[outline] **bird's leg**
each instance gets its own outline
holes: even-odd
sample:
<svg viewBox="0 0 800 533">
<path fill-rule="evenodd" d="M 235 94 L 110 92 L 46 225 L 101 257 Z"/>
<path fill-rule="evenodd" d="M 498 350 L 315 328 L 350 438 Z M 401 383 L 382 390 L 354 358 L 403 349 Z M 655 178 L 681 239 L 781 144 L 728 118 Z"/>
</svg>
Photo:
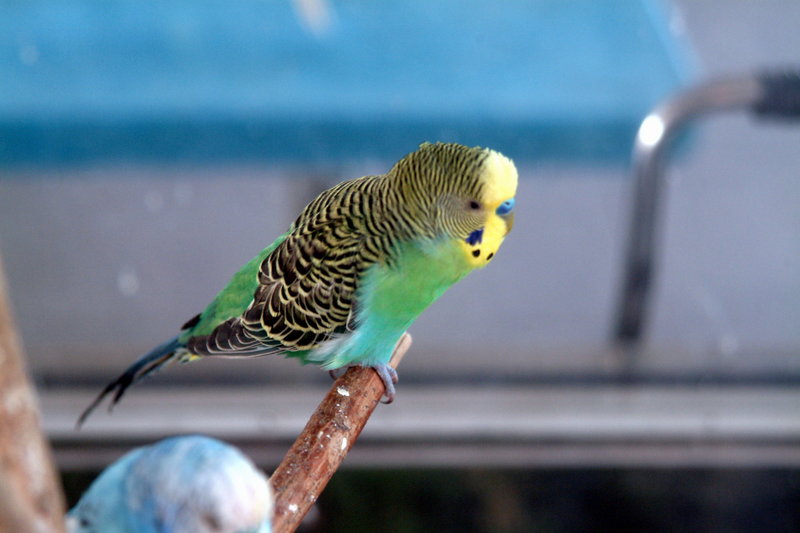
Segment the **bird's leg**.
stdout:
<svg viewBox="0 0 800 533">
<path fill-rule="evenodd" d="M 332 379 L 336 379 L 343 373 L 352 366 L 360 366 L 373 368 L 383 382 L 385 390 L 384 395 L 385 399 L 382 403 L 389 404 L 394 401 L 396 391 L 394 386 L 398 381 L 398 373 L 390 363 L 397 359 L 398 362 L 409 348 L 411 344 L 411 337 L 406 331 L 398 340 L 395 345 L 393 351 L 388 363 L 373 365 L 355 365 L 351 364 L 341 368 L 329 370 L 328 372 Z"/>
<path fill-rule="evenodd" d="M 372 367 L 383 381 L 385 388 L 385 394 L 384 392 L 385 400 L 381 403 L 389 404 L 393 402 L 395 397 L 395 385 L 398 381 L 398 375 L 396 370 L 388 364 L 380 364 Z"/>
<path fill-rule="evenodd" d="M 373 366 L 374 369 L 383 382 L 385 389 L 385 400 L 381 403 L 389 404 L 393 402 L 395 397 L 395 385 L 398 381 L 398 374 L 394 367 L 389 364 L 397 358 L 397 363 L 409 348 L 412 341 L 410 334 L 404 332 L 394 346 L 393 351 L 388 363 L 381 364 Z"/>
</svg>

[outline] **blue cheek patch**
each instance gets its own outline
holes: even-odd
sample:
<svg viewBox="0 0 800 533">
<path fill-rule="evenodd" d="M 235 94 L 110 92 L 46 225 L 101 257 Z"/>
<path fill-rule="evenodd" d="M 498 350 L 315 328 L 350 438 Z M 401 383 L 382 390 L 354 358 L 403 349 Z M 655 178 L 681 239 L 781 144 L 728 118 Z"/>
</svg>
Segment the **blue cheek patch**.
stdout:
<svg viewBox="0 0 800 533">
<path fill-rule="evenodd" d="M 515 198 L 510 198 L 512 199 L 507 200 L 498 206 L 496 210 L 496 214 L 501 216 L 509 213 L 513 210 L 515 203 Z"/>
<path fill-rule="evenodd" d="M 482 243 L 484 228 L 479 229 L 474 231 L 465 239 L 468 244 L 472 246 Z"/>
</svg>

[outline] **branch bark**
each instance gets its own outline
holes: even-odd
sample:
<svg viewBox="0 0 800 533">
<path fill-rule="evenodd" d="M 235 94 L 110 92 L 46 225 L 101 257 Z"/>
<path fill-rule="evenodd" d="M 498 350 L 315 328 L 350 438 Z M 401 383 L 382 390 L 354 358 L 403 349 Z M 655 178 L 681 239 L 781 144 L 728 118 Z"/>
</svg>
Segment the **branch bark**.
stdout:
<svg viewBox="0 0 800 533">
<path fill-rule="evenodd" d="M 289 533 L 294 531 L 317 499 L 355 442 L 385 392 L 381 378 L 370 368 L 354 367 L 337 379 L 301 433 L 271 477 L 275 495 L 275 511 L 272 529 L 273 533 Z M 395 369 L 411 344 L 411 336 L 406 332 L 396 346 L 390 365 Z"/>
<path fill-rule="evenodd" d="M 0 531 L 12 531 L 16 533 L 64 532 L 64 503 L 49 447 L 40 429 L 40 419 L 35 395 L 25 372 L 21 348 L 8 304 L 4 274 L 0 261 Z"/>
</svg>

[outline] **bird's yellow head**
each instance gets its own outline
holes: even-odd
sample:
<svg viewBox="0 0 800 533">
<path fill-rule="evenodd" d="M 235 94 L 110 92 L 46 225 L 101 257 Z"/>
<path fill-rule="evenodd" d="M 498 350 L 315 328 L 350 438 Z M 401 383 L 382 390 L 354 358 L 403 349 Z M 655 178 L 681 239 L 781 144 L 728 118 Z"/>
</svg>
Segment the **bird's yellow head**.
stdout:
<svg viewBox="0 0 800 533">
<path fill-rule="evenodd" d="M 485 266 L 494 256 L 513 225 L 515 200 L 518 178 L 517 169 L 512 161 L 496 151 L 488 150 L 488 155 L 484 161 L 480 180 L 483 185 L 481 194 L 477 202 L 477 210 L 480 211 L 481 225 L 470 233 L 461 243 L 471 265 L 476 268 Z M 470 203 L 470 208 L 476 207 Z"/>
<path fill-rule="evenodd" d="M 518 177 L 517 171 L 512 161 L 498 152 L 486 148 L 465 146 L 452 143 L 425 143 L 416 151 L 402 159 L 390 173 L 401 182 L 401 200 L 413 213 L 416 220 L 425 221 L 418 231 L 432 237 L 448 237 L 455 240 L 469 266 L 473 268 L 483 267 L 493 258 L 513 224 L 513 213 Z"/>
</svg>

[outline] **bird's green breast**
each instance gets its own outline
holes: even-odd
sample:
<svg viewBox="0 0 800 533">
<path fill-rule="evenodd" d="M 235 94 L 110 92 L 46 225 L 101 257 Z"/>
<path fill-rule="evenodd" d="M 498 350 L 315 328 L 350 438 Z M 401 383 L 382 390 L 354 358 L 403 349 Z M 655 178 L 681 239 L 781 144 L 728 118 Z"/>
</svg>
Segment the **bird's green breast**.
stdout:
<svg viewBox="0 0 800 533">
<path fill-rule="evenodd" d="M 465 259 L 459 242 L 451 239 L 405 243 L 401 245 L 395 261 L 391 266 L 381 263 L 374 265 L 367 273 L 363 282 L 364 291 L 360 291 L 359 304 L 364 306 L 365 311 L 387 317 L 386 320 L 406 325 L 403 330 L 423 311 L 436 300 L 452 285 L 461 279 L 473 269 Z"/>
<path fill-rule="evenodd" d="M 458 241 L 446 240 L 408 242 L 398 245 L 392 263 L 382 262 L 373 264 L 366 272 L 361 281 L 357 298 L 357 327 L 355 331 L 320 347 L 306 355 L 307 361 L 321 364 L 327 368 L 337 368 L 353 364 L 372 366 L 388 363 L 397 340 L 423 311 L 435 301 L 451 286 L 471 271 L 473 267 L 466 261 Z"/>
</svg>

